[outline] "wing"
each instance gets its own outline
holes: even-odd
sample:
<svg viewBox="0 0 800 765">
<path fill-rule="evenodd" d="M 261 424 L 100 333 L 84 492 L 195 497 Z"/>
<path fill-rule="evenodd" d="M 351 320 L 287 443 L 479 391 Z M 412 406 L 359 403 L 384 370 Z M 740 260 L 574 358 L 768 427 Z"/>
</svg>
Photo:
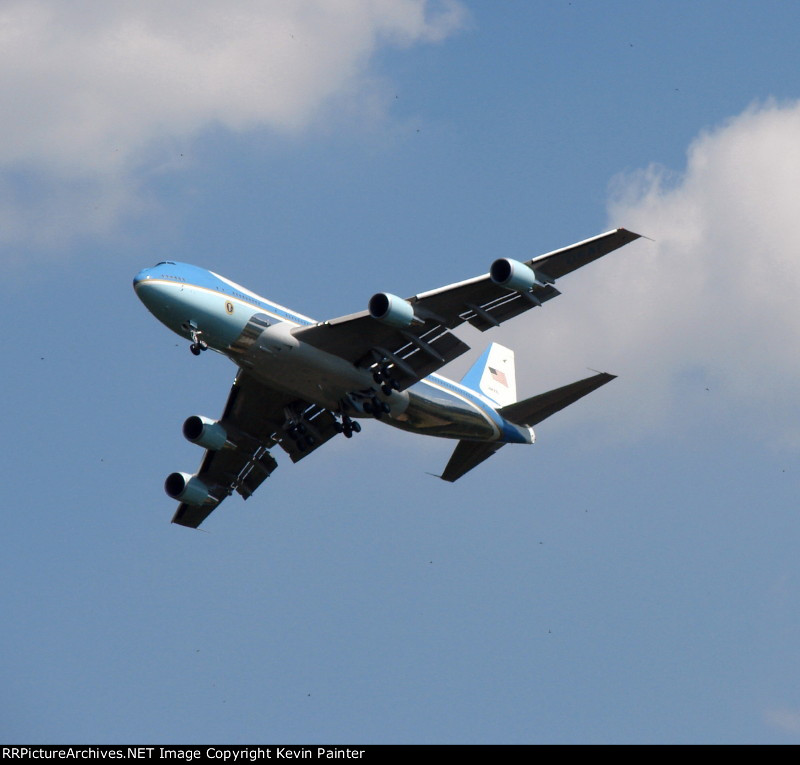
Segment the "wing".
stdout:
<svg viewBox="0 0 800 765">
<path fill-rule="evenodd" d="M 291 331 L 297 338 L 327 352 L 366 368 L 375 365 L 391 365 L 391 375 L 400 391 L 409 387 L 467 351 L 469 347 L 448 330 L 444 319 L 433 317 L 408 328 L 394 328 L 375 319 L 367 311 L 307 327 L 299 328 Z"/>
<path fill-rule="evenodd" d="M 220 423 L 227 435 L 227 444 L 217 451 L 207 450 L 196 477 L 209 489 L 209 498 L 202 504 L 196 505 L 182 502 L 171 521 L 175 523 L 196 529 L 224 499 L 235 491 L 245 499 L 249 498 L 260 484 L 274 471 L 278 464 L 268 449 L 278 445 L 289 454 L 293 462 L 297 462 L 338 433 L 336 420 L 331 411 L 279 392 L 261 383 L 248 372 L 241 371 L 235 379 Z"/>
<path fill-rule="evenodd" d="M 534 270 L 539 282 L 529 291 L 515 291 L 496 284 L 487 274 L 411 297 L 407 301 L 414 310 L 415 321 L 406 328 L 397 328 L 381 322 L 365 311 L 292 331 L 296 337 L 322 350 L 337 355 L 361 367 L 384 366 L 389 368 L 398 388 L 402 390 L 435 371 L 470 348 L 449 331 L 466 322 L 483 332 L 561 294 L 552 284 L 559 278 L 638 238 L 638 234 L 622 229 L 617 229 L 526 261 L 525 265 Z"/>
</svg>

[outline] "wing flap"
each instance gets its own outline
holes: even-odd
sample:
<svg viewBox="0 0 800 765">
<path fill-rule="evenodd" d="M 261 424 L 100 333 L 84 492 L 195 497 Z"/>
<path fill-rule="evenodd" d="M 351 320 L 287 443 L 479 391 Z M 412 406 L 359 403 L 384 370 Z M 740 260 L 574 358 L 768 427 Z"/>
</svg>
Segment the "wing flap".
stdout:
<svg viewBox="0 0 800 765">
<path fill-rule="evenodd" d="M 308 327 L 302 327 L 292 330 L 292 334 L 299 340 L 365 368 L 378 364 L 390 364 L 392 377 L 397 381 L 400 390 L 407 388 L 469 350 L 469 346 L 447 330 L 445 326 L 434 319 L 427 320 L 420 326 L 401 329 L 389 326 L 375 319 L 366 311 Z"/>
<path fill-rule="evenodd" d="M 469 346 L 451 333 L 442 329 L 440 324 L 436 329 L 414 340 L 406 334 L 408 341 L 404 346 L 391 354 L 381 358 L 375 358 L 377 362 L 393 362 L 391 372 L 398 383 L 400 390 L 404 390 L 469 350 Z M 394 363 L 392 357 L 402 359 L 402 364 Z M 383 356 L 378 348 L 374 350 L 378 350 L 378 357 Z"/>
<path fill-rule="evenodd" d="M 220 502 L 198 506 L 181 503 L 174 515 L 171 522 L 175 524 L 185 526 L 191 528 L 198 528 L 203 521 L 209 516 Z"/>
<path fill-rule="evenodd" d="M 476 311 L 474 307 L 462 314 L 461 318 L 479 330 L 484 331 L 490 328 L 517 316 L 533 307 L 539 306 L 561 294 L 559 290 L 549 285 L 543 288 L 537 287 L 531 294 L 513 292 L 491 301 L 486 306 L 478 306 L 482 312 Z"/>
<path fill-rule="evenodd" d="M 298 421 L 302 423 L 304 431 L 298 438 L 285 437 L 280 441 L 280 445 L 289 455 L 294 464 L 307 456 L 338 433 L 337 420 L 330 411 L 316 405 L 309 405 L 300 412 Z"/>
<path fill-rule="evenodd" d="M 451 328 L 467 322 L 481 331 L 485 331 L 557 296 L 561 293 L 551 285 L 538 286 L 530 293 L 524 294 L 497 286 L 487 275 L 477 280 L 472 280 L 454 285 L 441 291 L 419 295 L 411 299 L 412 303 L 448 316 L 447 326 Z"/>
<path fill-rule="evenodd" d="M 236 483 L 236 490 L 244 499 L 248 499 L 258 487 L 277 467 L 277 462 L 265 448 L 261 454 L 252 458 L 242 472 L 241 477 Z"/>
</svg>

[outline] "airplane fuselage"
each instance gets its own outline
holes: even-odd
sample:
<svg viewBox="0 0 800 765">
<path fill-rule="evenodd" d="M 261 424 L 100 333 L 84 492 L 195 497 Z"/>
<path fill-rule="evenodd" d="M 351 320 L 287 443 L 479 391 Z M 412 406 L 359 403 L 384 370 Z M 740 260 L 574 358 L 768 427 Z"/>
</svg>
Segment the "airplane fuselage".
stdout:
<svg viewBox="0 0 800 765">
<path fill-rule="evenodd" d="M 417 433 L 456 439 L 510 443 L 533 443 L 534 435 L 531 429 L 509 422 L 498 413 L 492 402 L 478 392 L 437 374 L 432 374 L 405 390 L 384 393 L 369 370 L 299 340 L 292 330 L 317 324 L 315 320 L 270 301 L 211 271 L 187 264 L 167 261 L 140 272 L 134 280 L 135 292 L 152 314 L 173 331 L 201 347 L 208 347 L 224 355 L 271 387 L 351 417 L 373 417 L 364 403 L 378 399 L 389 409 L 380 419 L 392 426 Z"/>
</svg>

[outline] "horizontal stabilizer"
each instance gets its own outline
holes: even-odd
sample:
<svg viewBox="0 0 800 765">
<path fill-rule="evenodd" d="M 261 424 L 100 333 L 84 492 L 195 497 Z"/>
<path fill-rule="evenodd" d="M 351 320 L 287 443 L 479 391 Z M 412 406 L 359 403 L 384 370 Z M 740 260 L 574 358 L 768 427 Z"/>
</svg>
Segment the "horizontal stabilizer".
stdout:
<svg viewBox="0 0 800 765">
<path fill-rule="evenodd" d="M 477 442 L 462 440 L 457 445 L 441 477 L 444 481 L 453 482 L 497 452 L 504 444 L 500 442 Z"/>
<path fill-rule="evenodd" d="M 528 427 L 532 427 L 591 392 L 613 380 L 617 376 L 606 373 L 599 374 L 501 408 L 497 412 L 506 419 L 515 424 Z"/>
</svg>

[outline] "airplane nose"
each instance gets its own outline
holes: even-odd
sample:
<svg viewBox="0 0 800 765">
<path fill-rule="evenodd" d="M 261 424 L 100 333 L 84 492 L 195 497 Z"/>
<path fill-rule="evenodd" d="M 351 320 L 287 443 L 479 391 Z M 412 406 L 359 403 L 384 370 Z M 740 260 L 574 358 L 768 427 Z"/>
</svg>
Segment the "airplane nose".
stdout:
<svg viewBox="0 0 800 765">
<path fill-rule="evenodd" d="M 143 269 L 134 277 L 133 282 L 133 286 L 135 290 L 139 284 L 143 281 L 149 278 L 150 269 Z"/>
</svg>

